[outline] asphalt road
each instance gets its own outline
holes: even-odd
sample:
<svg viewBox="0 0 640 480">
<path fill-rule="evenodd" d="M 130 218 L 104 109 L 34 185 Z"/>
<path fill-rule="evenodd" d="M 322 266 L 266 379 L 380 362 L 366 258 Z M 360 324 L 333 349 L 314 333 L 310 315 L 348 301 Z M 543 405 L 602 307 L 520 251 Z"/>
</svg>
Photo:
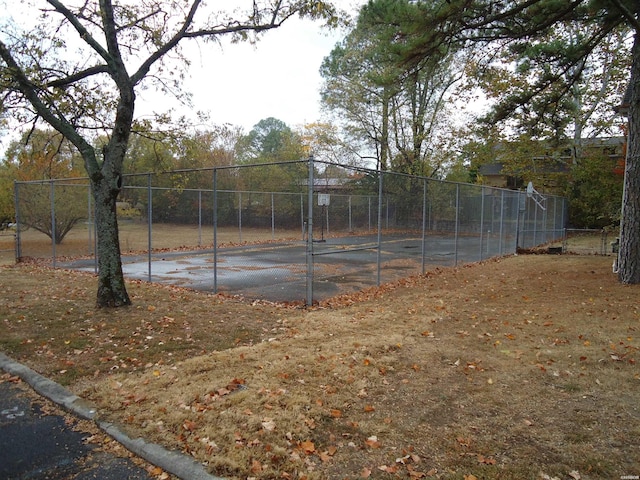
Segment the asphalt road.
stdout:
<svg viewBox="0 0 640 480">
<path fill-rule="evenodd" d="M 128 459 L 106 452 L 87 441 L 93 434 L 77 429 L 78 422 L 45 402 L 20 382 L 0 381 L 0 479 L 12 480 L 16 479 L 87 480 L 91 479 L 102 480 L 151 479 L 145 470 Z"/>
</svg>

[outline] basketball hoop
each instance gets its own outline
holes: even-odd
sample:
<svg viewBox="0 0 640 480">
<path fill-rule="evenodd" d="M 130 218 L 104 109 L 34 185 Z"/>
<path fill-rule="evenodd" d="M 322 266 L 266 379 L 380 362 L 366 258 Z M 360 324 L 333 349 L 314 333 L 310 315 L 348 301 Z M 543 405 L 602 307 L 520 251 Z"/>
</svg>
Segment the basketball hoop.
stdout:
<svg viewBox="0 0 640 480">
<path fill-rule="evenodd" d="M 530 181 L 527 186 L 526 193 L 529 198 L 533 199 L 536 204 L 543 210 L 546 210 L 546 207 L 544 205 L 546 198 L 537 191 L 534 187 L 532 182 Z"/>
</svg>

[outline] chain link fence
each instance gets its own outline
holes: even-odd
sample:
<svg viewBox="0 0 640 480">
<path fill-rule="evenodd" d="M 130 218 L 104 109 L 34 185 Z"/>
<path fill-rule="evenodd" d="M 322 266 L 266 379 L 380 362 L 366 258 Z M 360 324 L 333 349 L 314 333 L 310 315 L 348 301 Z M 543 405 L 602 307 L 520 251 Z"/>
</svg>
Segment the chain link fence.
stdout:
<svg viewBox="0 0 640 480">
<path fill-rule="evenodd" d="M 618 230 L 600 229 L 575 229 L 567 228 L 564 233 L 561 247 L 563 253 L 585 255 L 609 255 L 618 253 L 619 239 L 619 234 Z"/>
<path fill-rule="evenodd" d="M 118 202 L 119 231 L 125 276 L 220 293 L 278 301 L 311 303 L 341 294 L 347 294 L 440 267 L 483 260 L 564 239 L 566 215 L 565 198 L 550 196 L 535 198 L 522 192 L 336 165 L 311 159 L 304 161 L 127 175 Z M 54 266 L 97 270 L 93 202 L 87 178 L 41 182 L 16 182 L 16 257 L 50 258 Z"/>
</svg>

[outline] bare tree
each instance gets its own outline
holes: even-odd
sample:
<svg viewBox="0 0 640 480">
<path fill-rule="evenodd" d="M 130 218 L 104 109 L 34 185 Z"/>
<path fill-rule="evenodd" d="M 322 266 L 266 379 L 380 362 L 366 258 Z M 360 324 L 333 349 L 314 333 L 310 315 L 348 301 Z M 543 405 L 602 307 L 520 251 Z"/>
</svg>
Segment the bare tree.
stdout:
<svg viewBox="0 0 640 480">
<path fill-rule="evenodd" d="M 181 46 L 187 40 L 217 41 L 221 36 L 231 36 L 234 41 L 254 41 L 261 32 L 277 28 L 293 16 L 324 20 L 330 25 L 338 22 L 337 10 L 329 2 L 318 0 L 293 0 L 238 2 L 247 4 L 246 9 L 237 8 L 231 12 L 206 10 L 201 0 L 141 0 L 137 2 L 110 0 L 88 0 L 77 2 L 57 0 L 33 0 L 20 3 L 20 21 L 14 19 L 0 28 L 0 85 L 3 109 L 26 121 L 36 124 L 44 121 L 65 136 L 80 152 L 89 177 L 96 206 L 97 246 L 99 276 L 97 303 L 99 307 L 114 307 L 131 304 L 123 278 L 117 225 L 116 200 L 121 188 L 123 164 L 132 130 L 137 89 L 159 86 L 166 93 L 180 90 L 182 75 L 189 63 Z M 99 148 L 91 144 L 97 131 L 107 139 Z M 16 11 L 16 3 L 3 5 L 4 12 Z"/>
</svg>

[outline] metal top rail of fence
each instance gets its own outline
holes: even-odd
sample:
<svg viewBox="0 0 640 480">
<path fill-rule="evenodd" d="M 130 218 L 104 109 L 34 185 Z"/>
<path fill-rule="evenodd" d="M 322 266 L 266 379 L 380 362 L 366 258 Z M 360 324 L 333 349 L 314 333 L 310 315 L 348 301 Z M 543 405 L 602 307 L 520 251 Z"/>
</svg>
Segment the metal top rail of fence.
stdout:
<svg viewBox="0 0 640 480">
<path fill-rule="evenodd" d="M 124 272 L 128 277 L 253 298 L 311 304 L 327 298 L 424 272 L 431 268 L 478 261 L 563 239 L 567 204 L 562 197 L 544 196 L 544 208 L 528 193 L 339 165 L 310 159 L 302 161 L 125 175 L 118 203 L 119 230 Z M 42 182 L 15 182 L 17 257 L 50 257 L 54 266 L 93 270 L 97 269 L 93 201 L 88 179 L 67 179 Z"/>
</svg>

